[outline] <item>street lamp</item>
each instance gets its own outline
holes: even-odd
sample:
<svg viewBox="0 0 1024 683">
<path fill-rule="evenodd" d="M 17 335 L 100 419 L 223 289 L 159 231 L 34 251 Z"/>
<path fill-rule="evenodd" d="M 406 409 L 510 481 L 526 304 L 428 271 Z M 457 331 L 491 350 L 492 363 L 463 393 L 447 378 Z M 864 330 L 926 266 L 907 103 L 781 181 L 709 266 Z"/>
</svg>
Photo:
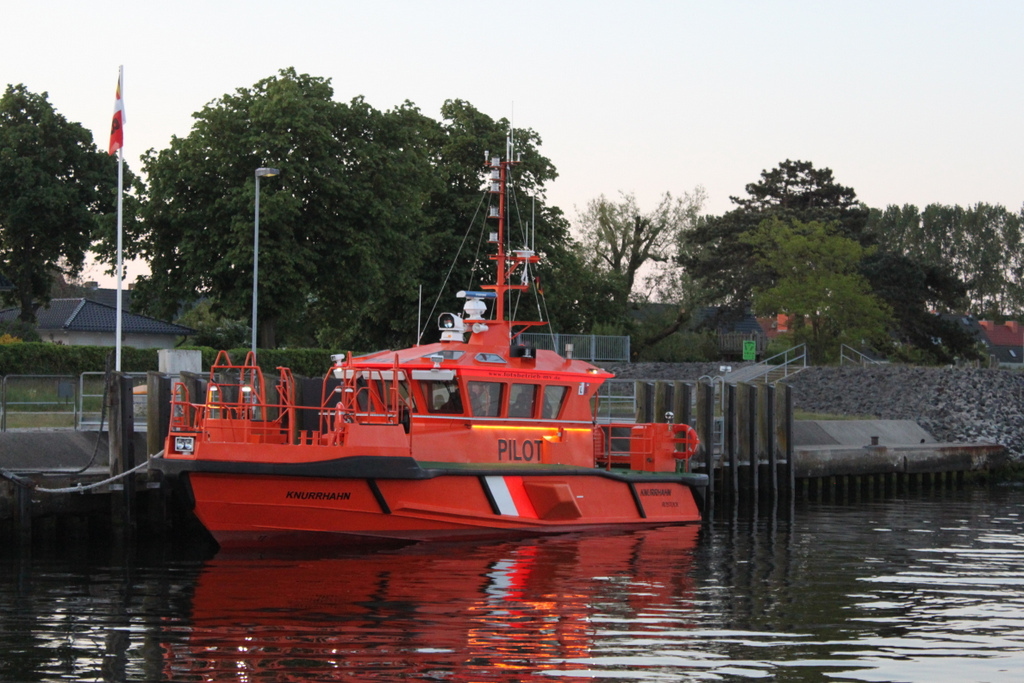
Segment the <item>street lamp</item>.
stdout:
<svg viewBox="0 0 1024 683">
<path fill-rule="evenodd" d="M 260 213 L 259 209 L 260 195 L 260 177 L 273 177 L 279 175 L 279 169 L 264 167 L 260 167 L 255 170 L 255 216 L 254 239 L 253 274 L 252 297 L 252 316 L 251 351 L 255 357 L 257 342 L 257 295 L 258 273 L 259 239 L 259 225 Z"/>
</svg>

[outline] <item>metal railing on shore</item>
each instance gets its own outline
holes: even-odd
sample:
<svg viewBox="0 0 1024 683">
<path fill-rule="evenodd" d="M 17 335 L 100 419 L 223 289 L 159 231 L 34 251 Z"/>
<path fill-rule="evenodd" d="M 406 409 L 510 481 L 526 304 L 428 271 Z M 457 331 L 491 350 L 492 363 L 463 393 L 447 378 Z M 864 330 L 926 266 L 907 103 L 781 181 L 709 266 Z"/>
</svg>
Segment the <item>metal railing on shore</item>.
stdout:
<svg viewBox="0 0 1024 683">
<path fill-rule="evenodd" d="M 70 375 L 5 375 L 0 382 L 0 431 L 49 429 L 56 430 L 96 431 L 100 429 L 104 392 L 105 372 L 85 372 L 78 376 Z M 135 431 L 146 432 L 146 393 L 135 394 Z M 132 378 L 135 385 L 145 387 L 147 373 L 121 373 Z"/>
<path fill-rule="evenodd" d="M 883 364 L 884 361 L 877 360 L 872 358 L 858 350 L 843 343 L 840 348 L 840 365 L 853 364 L 862 366 L 866 365 Z"/>
<path fill-rule="evenodd" d="M 592 362 L 601 361 L 630 362 L 630 336 L 615 336 L 545 333 L 523 333 L 520 338 L 538 349 L 553 350 L 563 356 Z"/>
</svg>

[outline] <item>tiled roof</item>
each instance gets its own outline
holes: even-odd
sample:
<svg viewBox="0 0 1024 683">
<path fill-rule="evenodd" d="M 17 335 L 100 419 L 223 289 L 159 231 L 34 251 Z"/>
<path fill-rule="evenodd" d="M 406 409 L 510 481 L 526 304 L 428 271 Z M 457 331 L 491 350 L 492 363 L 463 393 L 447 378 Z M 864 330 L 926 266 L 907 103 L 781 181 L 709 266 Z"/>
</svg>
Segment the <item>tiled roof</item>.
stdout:
<svg viewBox="0 0 1024 683">
<path fill-rule="evenodd" d="M 1002 324 L 998 324 L 991 321 L 981 321 L 980 323 L 990 343 L 995 346 L 1021 347 L 1024 342 L 1024 330 L 1017 321 L 1012 321 Z"/>
<path fill-rule="evenodd" d="M 117 292 L 116 288 L 98 288 L 85 293 L 84 298 L 95 302 L 113 307 L 117 306 Z M 130 311 L 132 307 L 132 290 L 128 289 L 122 289 L 122 294 L 123 310 Z"/>
<path fill-rule="evenodd" d="M 48 307 L 36 307 L 37 329 L 62 329 L 68 331 L 114 333 L 116 328 L 116 307 L 81 298 L 53 299 Z M 183 326 L 158 320 L 145 316 L 123 311 L 122 332 L 126 334 L 142 334 L 187 336 L 196 333 L 193 329 Z M 0 323 L 16 319 L 20 313 L 20 309 L 13 308 L 0 311 Z"/>
</svg>

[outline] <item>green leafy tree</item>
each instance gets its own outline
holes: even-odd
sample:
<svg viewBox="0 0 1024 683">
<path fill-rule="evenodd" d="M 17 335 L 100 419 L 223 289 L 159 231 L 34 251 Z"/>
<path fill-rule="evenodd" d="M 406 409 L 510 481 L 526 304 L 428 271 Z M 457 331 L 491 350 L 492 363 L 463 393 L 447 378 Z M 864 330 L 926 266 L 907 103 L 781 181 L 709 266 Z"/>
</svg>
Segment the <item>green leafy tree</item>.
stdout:
<svg viewBox="0 0 1024 683">
<path fill-rule="evenodd" d="M 891 319 L 891 309 L 872 293 L 868 280 L 857 271 L 866 250 L 858 242 L 842 235 L 828 225 L 815 221 L 805 223 L 797 220 L 787 221 L 774 217 L 761 223 L 757 229 L 741 235 L 740 239 L 751 247 L 758 262 L 773 269 L 777 275 L 773 283 L 754 290 L 753 304 L 755 311 L 762 315 L 785 315 L 790 317 L 796 341 L 807 343 L 812 358 L 821 361 L 836 357 L 841 343 L 859 346 L 865 341 L 879 343 L 886 338 Z"/>
<path fill-rule="evenodd" d="M 977 341 L 972 334 L 948 317 L 938 316 L 936 312 L 963 311 L 966 300 L 966 285 L 942 267 L 922 264 L 918 259 L 888 251 L 874 250 L 862 259 L 859 270 L 871 284 L 872 292 L 888 304 L 893 312 L 892 336 L 902 347 L 916 350 L 912 353 L 925 362 L 947 364 L 959 359 L 980 359 Z"/>
<path fill-rule="evenodd" d="M 144 161 L 150 183 L 144 211 L 146 229 L 139 237 L 140 251 L 150 263 L 151 275 L 139 284 L 140 299 L 151 301 L 151 312 L 167 316 L 176 311 L 179 302 L 210 296 L 217 314 L 236 319 L 249 317 L 253 259 L 254 171 L 260 166 L 280 167 L 281 177 L 262 182 L 260 229 L 259 344 L 267 349 L 277 345 L 279 329 L 291 343 L 312 343 L 324 319 L 353 336 L 336 342 L 355 341 L 354 330 L 364 333 L 364 344 L 387 339 L 393 321 L 382 318 L 393 296 L 415 301 L 415 277 L 428 246 L 421 235 L 423 201 L 432 183 L 431 165 L 422 141 L 435 135 L 435 125 L 408 103 L 389 112 L 378 112 L 358 97 L 347 104 L 334 102 L 330 81 L 287 70 L 214 101 L 199 112 L 187 138 L 174 138 L 169 148 L 158 153 L 151 150 Z"/>
<path fill-rule="evenodd" d="M 980 203 L 967 207 L 930 204 L 922 212 L 914 205 L 892 206 L 872 213 L 869 228 L 885 249 L 905 256 L 927 268 L 942 269 L 966 285 L 966 306 L 981 316 L 999 317 L 1007 315 L 1020 315 L 1024 310 L 1024 242 L 1022 238 L 1022 216 L 1007 210 L 1004 206 Z"/>
<path fill-rule="evenodd" d="M 208 299 L 199 302 L 180 316 L 177 322 L 194 329 L 196 333 L 188 338 L 188 344 L 192 346 L 202 346 L 218 349 L 244 348 L 249 345 L 251 329 L 247 321 L 227 319 L 217 315 L 211 311 L 212 305 Z"/>
<path fill-rule="evenodd" d="M 682 235 L 696 224 L 707 195 L 700 186 L 678 197 L 666 192 L 652 211 L 642 212 L 633 193 L 622 193 L 619 201 L 613 201 L 602 195 L 589 202 L 579 217 L 577 228 L 580 237 L 577 248 L 580 258 L 607 282 L 611 309 L 616 314 L 620 331 L 629 333 L 633 337 L 632 349 L 637 356 L 679 330 L 689 318 L 693 308 L 684 274 L 679 271 L 677 255 Z M 672 304 L 671 315 L 643 315 L 636 318 L 630 315 L 630 307 L 647 305 L 653 301 Z"/>
<path fill-rule="evenodd" d="M 666 269 L 657 267 L 674 263 L 682 234 L 695 225 L 706 198 L 703 188 L 698 187 L 678 198 L 666 191 L 655 210 L 646 213 L 641 210 L 634 194 L 622 192 L 620 202 L 611 201 L 603 195 L 589 202 L 579 218 L 580 247 L 584 256 L 597 269 L 614 275 L 620 285 L 615 301 L 624 311 L 631 296 L 647 300 L 653 292 L 666 293 Z M 641 270 L 652 266 L 656 269 L 641 283 Z M 674 269 L 670 269 L 667 279 L 671 279 Z M 646 291 L 637 291 L 640 286 Z"/>
<path fill-rule="evenodd" d="M 23 85 L 9 85 L 0 99 L 0 220 L 0 272 L 16 286 L 13 297 L 21 308 L 20 320 L 35 322 L 35 303 L 49 301 L 50 288 L 56 274 L 74 276 L 81 272 L 86 254 L 107 218 L 107 225 L 113 224 L 116 207 L 116 160 L 96 148 L 91 133 L 78 123 L 70 122 L 53 108 L 46 93 L 34 94 Z"/>
<path fill-rule="evenodd" d="M 749 302 L 755 289 L 766 289 L 774 283 L 775 273 L 772 264 L 756 258 L 753 246 L 740 236 L 756 229 L 765 220 L 773 217 L 785 221 L 819 222 L 835 225 L 839 235 L 867 245 L 873 237 L 865 231 L 869 211 L 857 201 L 854 189 L 837 184 L 829 168 L 816 169 L 811 162 L 786 160 L 771 170 L 762 171 L 760 181 L 746 185 L 746 197 L 730 197 L 736 208 L 720 216 L 705 217 L 683 235 L 679 261 L 696 283 L 705 303 L 722 306 L 734 313 L 742 311 Z"/>
<path fill-rule="evenodd" d="M 288 70 L 216 100 L 199 112 L 189 137 L 173 140 L 169 149 L 148 154 L 146 166 L 150 179 L 145 228 L 138 241 L 153 273 L 138 288 L 164 316 L 174 313 L 181 301 L 209 298 L 214 317 L 247 320 L 251 300 L 253 173 L 258 166 L 280 167 L 281 176 L 261 182 L 259 346 L 266 348 L 280 342 L 362 350 L 409 345 L 416 341 L 419 291 L 425 292 L 424 327 L 430 331 L 434 313 L 457 306 L 456 293 L 492 279 L 487 236 L 484 152 L 503 157 L 509 122 L 492 119 L 460 99 L 444 103 L 441 122 L 425 117 L 410 102 L 386 113 L 375 110 L 358 97 L 347 104 L 334 102 L 329 81 Z M 568 281 L 576 285 L 581 270 L 566 245 L 568 226 L 559 209 L 545 204 L 545 183 L 557 176 L 553 164 L 539 152 L 540 136 L 528 129 L 515 131 L 516 149 L 510 229 L 513 246 L 530 245 L 546 257 L 546 264 L 527 275 L 531 284 Z M 589 313 L 586 300 L 569 293 L 540 300 L 538 285 L 536 302 L 521 302 L 573 327 Z"/>
</svg>

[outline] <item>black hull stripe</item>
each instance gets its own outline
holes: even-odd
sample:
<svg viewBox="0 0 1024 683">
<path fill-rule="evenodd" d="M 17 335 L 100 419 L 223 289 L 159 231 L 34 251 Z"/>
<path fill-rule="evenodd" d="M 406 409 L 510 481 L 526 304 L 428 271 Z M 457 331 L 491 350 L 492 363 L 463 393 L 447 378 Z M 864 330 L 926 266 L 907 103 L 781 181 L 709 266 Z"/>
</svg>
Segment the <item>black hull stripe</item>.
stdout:
<svg viewBox="0 0 1024 683">
<path fill-rule="evenodd" d="M 637 484 L 673 482 L 699 488 L 707 487 L 708 475 L 693 473 L 636 473 L 596 468 L 533 465 L 516 467 L 473 464 L 426 463 L 426 467 L 411 457 L 379 456 L 352 456 L 344 458 L 306 463 L 275 463 L 180 460 L 169 458 L 156 458 L 151 461 L 153 466 L 169 475 L 177 475 L 184 472 L 259 475 L 287 477 L 423 480 L 444 476 L 531 476 L 560 477 L 594 476 Z"/>
<path fill-rule="evenodd" d="M 368 479 L 368 485 L 373 495 L 381 509 L 382 513 L 389 514 L 392 512 L 375 479 Z"/>
<path fill-rule="evenodd" d="M 641 518 L 646 519 L 647 517 L 641 498 L 636 490 L 635 483 L 629 483 L 629 488 L 635 504 L 637 508 L 638 513 Z"/>
</svg>

